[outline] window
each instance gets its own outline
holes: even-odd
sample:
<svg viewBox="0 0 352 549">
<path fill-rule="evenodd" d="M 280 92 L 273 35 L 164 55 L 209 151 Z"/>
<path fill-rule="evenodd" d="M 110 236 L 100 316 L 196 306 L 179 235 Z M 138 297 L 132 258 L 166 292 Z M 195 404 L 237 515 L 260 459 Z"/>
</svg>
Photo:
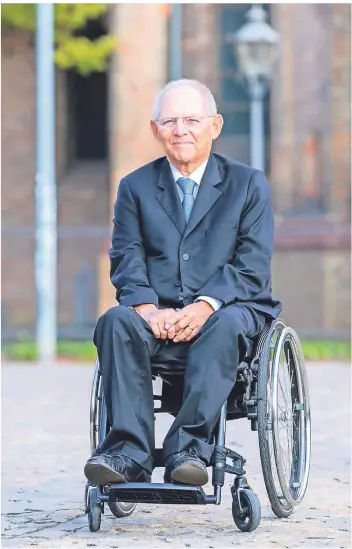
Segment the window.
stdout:
<svg viewBox="0 0 352 549">
<path fill-rule="evenodd" d="M 108 126 L 107 115 L 108 79 L 107 72 L 94 72 L 87 76 L 83 76 L 72 70 L 68 72 L 67 84 L 68 88 L 68 102 L 69 142 L 69 155 L 72 161 L 103 160 L 108 157 Z M 88 21 L 86 28 L 78 34 L 93 40 L 107 33 L 103 19 Z"/>
<path fill-rule="evenodd" d="M 217 12 L 217 22 L 219 39 L 219 78 L 217 98 L 219 109 L 224 118 L 224 126 L 222 134 L 216 145 L 216 151 L 234 157 L 241 162 L 250 163 L 250 146 L 249 142 L 250 132 L 250 105 L 247 84 L 239 73 L 233 45 L 228 39 L 228 35 L 235 33 L 246 21 L 245 14 L 251 8 L 252 4 L 218 4 L 215 8 Z M 264 125 L 266 137 L 266 169 L 268 169 L 269 153 L 270 148 L 269 137 L 269 101 L 266 95 L 264 107 Z M 264 3 L 263 7 L 269 12 L 269 5 Z"/>
</svg>

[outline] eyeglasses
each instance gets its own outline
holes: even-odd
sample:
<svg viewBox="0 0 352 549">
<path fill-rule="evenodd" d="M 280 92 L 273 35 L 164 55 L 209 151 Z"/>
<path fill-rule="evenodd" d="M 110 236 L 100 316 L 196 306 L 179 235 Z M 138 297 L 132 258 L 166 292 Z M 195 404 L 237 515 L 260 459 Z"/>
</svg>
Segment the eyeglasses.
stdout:
<svg viewBox="0 0 352 549">
<path fill-rule="evenodd" d="M 183 116 L 166 118 L 155 120 L 161 127 L 166 128 L 172 128 L 176 125 L 178 120 L 181 119 L 183 123 L 186 127 L 195 127 L 201 124 L 204 119 L 208 118 L 212 118 L 217 115 L 209 115 L 211 116 L 197 117 L 187 117 Z"/>
</svg>

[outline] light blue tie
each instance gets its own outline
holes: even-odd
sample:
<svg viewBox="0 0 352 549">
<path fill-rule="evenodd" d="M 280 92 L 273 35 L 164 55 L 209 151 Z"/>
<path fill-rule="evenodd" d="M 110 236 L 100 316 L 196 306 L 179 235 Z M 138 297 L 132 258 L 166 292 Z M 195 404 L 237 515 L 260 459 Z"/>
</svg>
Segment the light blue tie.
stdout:
<svg viewBox="0 0 352 549">
<path fill-rule="evenodd" d="M 184 194 L 183 204 L 183 209 L 186 221 L 188 223 L 194 203 L 195 199 L 193 195 L 193 192 L 196 184 L 193 180 L 188 178 L 183 177 L 179 178 L 177 182 L 181 188 Z"/>
</svg>

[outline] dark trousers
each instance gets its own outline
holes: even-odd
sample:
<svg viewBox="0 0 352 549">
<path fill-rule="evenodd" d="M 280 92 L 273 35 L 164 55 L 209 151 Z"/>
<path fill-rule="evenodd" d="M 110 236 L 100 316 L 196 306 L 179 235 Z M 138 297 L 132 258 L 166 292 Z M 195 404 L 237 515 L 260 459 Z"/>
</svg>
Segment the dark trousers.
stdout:
<svg viewBox="0 0 352 549">
<path fill-rule="evenodd" d="M 247 346 L 247 337 L 256 337 L 264 327 L 265 318 L 246 306 L 237 304 L 219 310 L 210 316 L 197 336 L 190 342 L 175 343 L 170 340 L 161 340 L 155 338 L 149 325 L 132 309 L 122 306 L 113 307 L 99 318 L 94 335 L 94 339 L 101 367 L 104 393 L 111 430 L 98 449 L 98 453 L 122 454 L 130 457 L 150 472 L 153 468 L 154 434 L 154 408 L 151 364 L 166 363 L 172 368 L 184 368 L 185 377 L 183 403 L 164 441 L 163 452 L 165 460 L 171 454 L 193 447 L 205 461 L 209 462 L 214 448 L 212 434 L 222 407 L 236 381 L 237 366 L 244 357 Z"/>
</svg>

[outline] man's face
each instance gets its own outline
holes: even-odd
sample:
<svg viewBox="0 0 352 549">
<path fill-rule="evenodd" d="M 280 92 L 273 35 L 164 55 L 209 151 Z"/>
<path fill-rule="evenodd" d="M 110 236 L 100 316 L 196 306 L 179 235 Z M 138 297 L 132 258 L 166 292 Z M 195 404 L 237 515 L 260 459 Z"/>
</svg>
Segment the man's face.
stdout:
<svg viewBox="0 0 352 549">
<path fill-rule="evenodd" d="M 221 131 L 223 121 L 221 115 L 210 116 L 201 93 L 191 87 L 180 87 L 171 90 L 165 95 L 162 102 L 158 121 L 151 124 L 154 135 L 162 145 L 170 161 L 177 166 L 191 165 L 195 167 L 205 161 L 210 153 L 213 139 L 217 138 Z"/>
</svg>

